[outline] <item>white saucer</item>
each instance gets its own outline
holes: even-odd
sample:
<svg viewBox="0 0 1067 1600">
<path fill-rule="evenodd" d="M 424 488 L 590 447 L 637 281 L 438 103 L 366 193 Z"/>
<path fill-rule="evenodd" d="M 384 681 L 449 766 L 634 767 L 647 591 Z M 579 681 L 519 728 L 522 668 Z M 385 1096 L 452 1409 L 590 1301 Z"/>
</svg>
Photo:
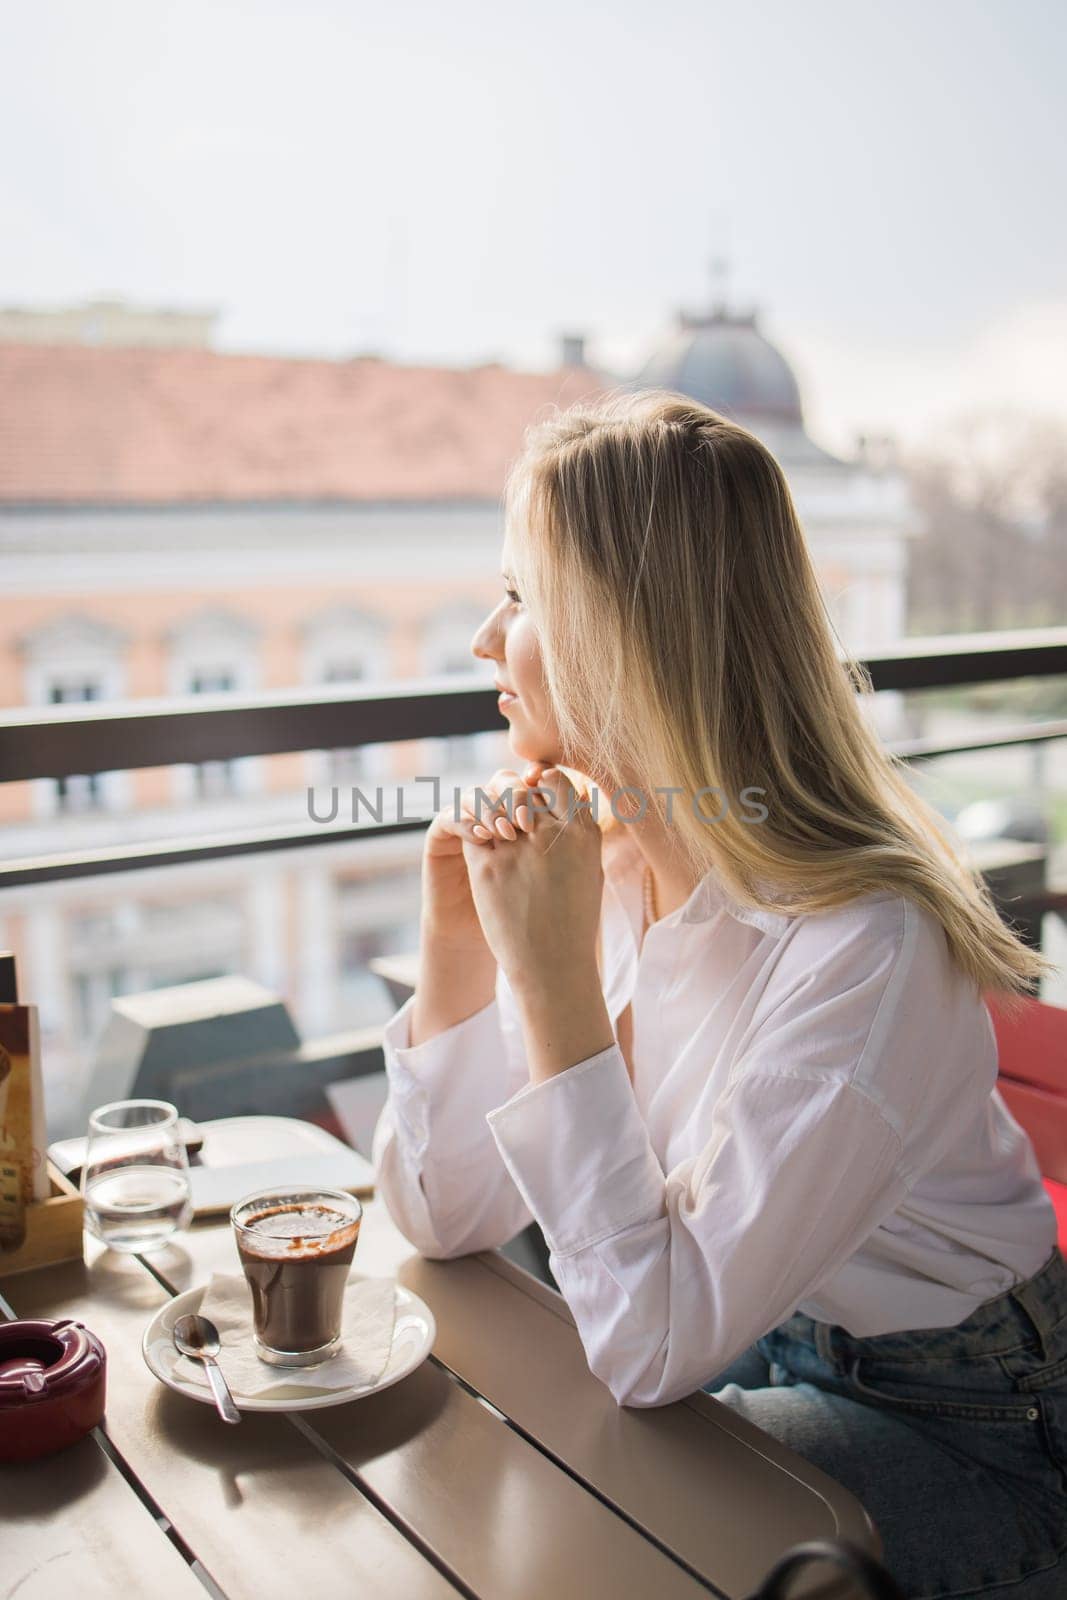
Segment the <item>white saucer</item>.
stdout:
<svg viewBox="0 0 1067 1600">
<path fill-rule="evenodd" d="M 396 1283 L 396 1314 L 390 1354 L 384 1371 L 375 1383 L 328 1385 L 329 1362 L 321 1368 L 322 1386 L 293 1385 L 285 1382 L 285 1368 L 277 1368 L 278 1380 L 269 1394 L 243 1395 L 237 1388 L 233 1392 L 235 1402 L 242 1411 L 284 1412 L 317 1409 L 341 1404 L 374 1393 L 395 1384 L 415 1370 L 430 1354 L 436 1335 L 436 1323 L 430 1308 L 413 1292 Z M 180 1316 L 197 1312 L 206 1291 L 206 1283 L 176 1296 L 159 1310 L 143 1334 L 142 1350 L 147 1366 L 160 1381 L 177 1392 L 208 1405 L 214 1404 L 210 1389 L 185 1378 L 175 1371 L 181 1358 L 173 1343 L 173 1328 Z"/>
</svg>

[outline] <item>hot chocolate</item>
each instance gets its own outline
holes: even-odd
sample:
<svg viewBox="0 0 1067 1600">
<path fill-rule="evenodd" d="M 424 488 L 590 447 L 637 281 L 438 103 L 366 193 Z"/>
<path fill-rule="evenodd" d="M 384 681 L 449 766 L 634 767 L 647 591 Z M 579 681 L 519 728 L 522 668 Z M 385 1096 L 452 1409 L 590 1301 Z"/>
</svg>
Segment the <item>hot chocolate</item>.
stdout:
<svg viewBox="0 0 1067 1600">
<path fill-rule="evenodd" d="M 316 1194 L 250 1197 L 237 1205 L 232 1214 L 241 1262 L 252 1293 L 254 1332 L 261 1357 L 275 1364 L 304 1365 L 330 1357 L 338 1348 L 344 1292 L 360 1228 L 361 1208 L 358 1201 L 344 1193 L 321 1191 Z"/>
</svg>

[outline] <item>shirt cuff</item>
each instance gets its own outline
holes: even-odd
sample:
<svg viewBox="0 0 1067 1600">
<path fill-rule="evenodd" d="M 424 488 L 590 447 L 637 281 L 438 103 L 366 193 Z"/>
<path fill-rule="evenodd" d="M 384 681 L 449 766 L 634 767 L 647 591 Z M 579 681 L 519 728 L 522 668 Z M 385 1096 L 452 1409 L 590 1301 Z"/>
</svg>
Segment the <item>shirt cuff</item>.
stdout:
<svg viewBox="0 0 1067 1600">
<path fill-rule="evenodd" d="M 502 1089 L 508 1086 L 508 1062 L 496 998 L 479 1011 L 417 1045 L 410 1045 L 411 1016 L 415 998 L 413 994 L 383 1027 L 382 1040 L 390 1096 L 397 1122 L 413 1155 L 420 1160 L 431 1143 L 442 1158 L 477 1145 L 484 1138 L 484 1113 L 499 1103 Z"/>
<path fill-rule="evenodd" d="M 617 1044 L 540 1083 L 529 1085 L 485 1116 L 503 1161 L 555 1255 L 570 1255 L 634 1225 L 666 1216 L 665 1177 L 636 1104 L 624 1059 Z"/>
</svg>

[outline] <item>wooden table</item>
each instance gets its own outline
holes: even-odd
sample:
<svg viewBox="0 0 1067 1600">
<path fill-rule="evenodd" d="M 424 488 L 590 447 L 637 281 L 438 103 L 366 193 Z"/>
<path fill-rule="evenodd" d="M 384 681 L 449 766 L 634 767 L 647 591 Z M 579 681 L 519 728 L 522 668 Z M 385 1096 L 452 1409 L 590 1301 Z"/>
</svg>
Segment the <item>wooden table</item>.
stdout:
<svg viewBox="0 0 1067 1600">
<path fill-rule="evenodd" d="M 459 1595 L 487 1600 L 685 1600 L 701 1595 L 748 1596 L 780 1553 L 801 1539 L 840 1534 L 880 1554 L 879 1540 L 864 1510 L 842 1487 L 705 1394 L 655 1409 L 621 1408 L 588 1370 L 571 1315 L 561 1297 L 494 1252 L 450 1262 L 425 1262 L 399 1234 L 379 1200 L 367 1203 L 355 1267 L 366 1274 L 396 1276 L 428 1301 L 439 1325 L 434 1354 L 408 1378 L 377 1396 L 302 1415 L 246 1413 L 240 1427 L 226 1427 L 209 1408 L 161 1387 L 144 1364 L 139 1343 L 146 1323 L 169 1296 L 238 1265 L 228 1225 L 200 1224 L 148 1258 L 117 1256 L 87 1238 L 86 1259 L 0 1279 L 1 1312 L 28 1317 L 78 1316 L 104 1340 L 109 1360 L 106 1424 L 94 1437 L 48 1461 L 0 1468 L 0 1595 L 33 1600 L 203 1596 L 205 1589 L 238 1600 L 441 1600 Z M 791 1594 L 849 1596 L 857 1592 L 828 1568 Z"/>
</svg>

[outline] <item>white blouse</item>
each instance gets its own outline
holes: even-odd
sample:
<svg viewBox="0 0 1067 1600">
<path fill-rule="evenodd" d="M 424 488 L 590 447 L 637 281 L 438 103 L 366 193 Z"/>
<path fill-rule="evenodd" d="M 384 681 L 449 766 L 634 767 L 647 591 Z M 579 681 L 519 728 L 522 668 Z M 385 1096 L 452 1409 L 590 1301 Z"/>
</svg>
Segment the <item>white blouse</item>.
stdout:
<svg viewBox="0 0 1067 1600">
<path fill-rule="evenodd" d="M 684 905 L 651 926 L 641 945 L 643 856 L 623 823 L 604 836 L 603 981 L 612 1026 L 631 1001 L 633 1084 L 617 1043 L 543 1083 L 530 1085 L 515 999 L 502 972 L 491 1004 L 428 1041 L 409 1047 L 410 998 L 387 1024 L 383 1041 L 390 1094 L 375 1131 L 373 1156 L 380 1193 L 400 1230 L 427 1257 L 446 1258 L 502 1245 L 536 1218 L 549 1244 L 551 1269 L 576 1321 L 590 1367 L 622 1405 L 651 1406 L 675 1400 L 707 1384 L 746 1348 L 798 1310 L 861 1337 L 906 1329 L 957 1325 L 980 1304 L 1038 1270 L 1056 1243 L 1056 1220 L 1030 1142 L 996 1091 L 997 1050 L 986 1006 L 950 961 L 940 925 L 901 896 L 882 893 L 818 915 L 769 914 L 737 907 L 707 874 Z"/>
</svg>

